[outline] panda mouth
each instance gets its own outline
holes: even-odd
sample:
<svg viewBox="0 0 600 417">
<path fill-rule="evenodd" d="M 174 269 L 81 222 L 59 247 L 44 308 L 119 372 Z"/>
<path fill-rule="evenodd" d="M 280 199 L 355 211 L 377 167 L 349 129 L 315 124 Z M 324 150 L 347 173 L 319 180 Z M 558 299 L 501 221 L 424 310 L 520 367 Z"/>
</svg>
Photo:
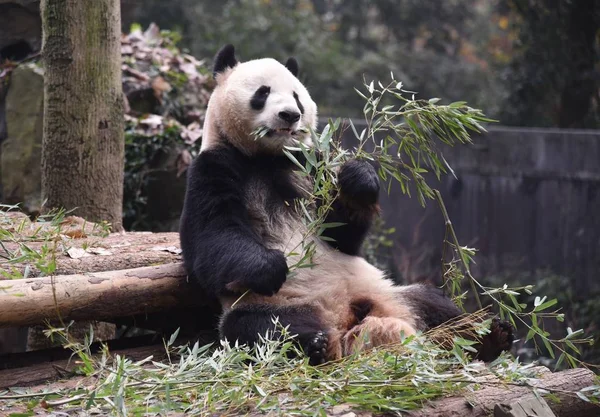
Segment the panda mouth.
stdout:
<svg viewBox="0 0 600 417">
<path fill-rule="evenodd" d="M 289 128 L 279 128 L 275 129 L 270 129 L 268 135 L 270 136 L 276 134 L 282 135 L 281 134 L 294 136 L 295 135 L 297 134 L 297 131 L 295 131 Z"/>
</svg>

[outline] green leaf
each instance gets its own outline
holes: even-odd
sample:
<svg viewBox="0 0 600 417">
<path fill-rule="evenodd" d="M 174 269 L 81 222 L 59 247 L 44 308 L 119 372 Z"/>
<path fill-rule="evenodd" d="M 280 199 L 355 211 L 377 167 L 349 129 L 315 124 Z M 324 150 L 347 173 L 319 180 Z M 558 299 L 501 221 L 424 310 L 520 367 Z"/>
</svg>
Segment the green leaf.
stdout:
<svg viewBox="0 0 600 417">
<path fill-rule="evenodd" d="M 557 299 L 553 299 L 546 302 L 544 302 L 536 306 L 534 309 L 535 312 L 539 312 L 551 307 L 557 304 L 558 302 L 558 300 Z M 544 299 L 546 298 L 545 296 Z"/>
<path fill-rule="evenodd" d="M 586 402 L 591 402 L 587 396 L 585 395 L 580 391 L 579 390 L 576 394 L 579 398 Z"/>
<path fill-rule="evenodd" d="M 546 337 L 541 338 L 546 348 L 552 359 L 556 358 L 555 357 L 554 351 L 549 341 Z"/>
<path fill-rule="evenodd" d="M 352 123 L 352 119 L 348 119 L 349 121 L 350 126 L 354 134 L 357 139 L 360 139 L 360 136 L 357 131 L 355 127 L 353 121 Z"/>
<path fill-rule="evenodd" d="M 333 228 L 343 226 L 347 224 L 348 223 L 340 222 L 331 222 L 327 223 L 323 223 L 322 222 L 321 227 L 326 228 Z"/>
<path fill-rule="evenodd" d="M 525 339 L 525 343 L 526 342 L 530 340 L 534 337 L 536 333 L 534 329 L 530 329 L 527 334 Z"/>
<path fill-rule="evenodd" d="M 300 164 L 300 163 L 288 150 L 284 149 L 283 152 L 291 161 L 301 169 L 304 171 L 305 171 L 305 167 Z"/>
<path fill-rule="evenodd" d="M 176 330 L 171 336 L 169 340 L 167 345 L 170 346 L 172 346 L 175 342 L 178 336 L 180 329 L 181 328 L 177 328 Z"/>
</svg>

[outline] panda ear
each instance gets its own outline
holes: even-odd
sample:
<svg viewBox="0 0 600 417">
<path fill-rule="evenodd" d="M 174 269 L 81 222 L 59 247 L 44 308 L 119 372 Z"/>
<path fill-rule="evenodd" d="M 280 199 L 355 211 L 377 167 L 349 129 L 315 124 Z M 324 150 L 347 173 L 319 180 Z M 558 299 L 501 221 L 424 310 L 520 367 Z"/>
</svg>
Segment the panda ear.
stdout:
<svg viewBox="0 0 600 417">
<path fill-rule="evenodd" d="M 221 73 L 229 68 L 233 68 L 238 62 L 235 56 L 235 49 L 233 45 L 229 44 L 222 47 L 219 51 L 215 57 L 214 61 L 213 72 L 213 76 L 217 77 L 217 74 Z"/>
<path fill-rule="evenodd" d="M 291 57 L 286 61 L 285 66 L 293 75 L 297 77 L 299 70 L 299 66 L 297 60 L 293 57 Z"/>
</svg>

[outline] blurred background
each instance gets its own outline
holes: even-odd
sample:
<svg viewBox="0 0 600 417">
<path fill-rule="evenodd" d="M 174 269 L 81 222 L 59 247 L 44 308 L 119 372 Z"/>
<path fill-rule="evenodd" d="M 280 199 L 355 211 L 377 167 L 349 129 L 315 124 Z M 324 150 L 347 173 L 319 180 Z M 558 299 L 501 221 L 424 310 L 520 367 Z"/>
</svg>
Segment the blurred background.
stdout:
<svg viewBox="0 0 600 417">
<path fill-rule="evenodd" d="M 568 325 L 597 335 L 600 318 L 600 11 L 600 0 L 279 0 L 122 0 L 123 89 L 127 98 L 124 226 L 128 230 L 177 231 L 185 184 L 185 169 L 200 147 L 204 110 L 213 85 L 210 75 L 211 58 L 224 43 L 233 43 L 241 60 L 270 56 L 282 61 L 293 55 L 300 61 L 300 77 L 319 106 L 321 117 L 355 118 L 359 127 L 364 101 L 354 90 L 368 80 L 388 81 L 391 73 L 420 98 L 440 97 L 443 103 L 466 101 L 497 121 L 486 134 L 474 137 L 475 144 L 446 150 L 444 155 L 456 173 L 431 182 L 441 191 L 462 244 L 478 249 L 474 273 L 486 286 L 538 284 L 538 293 L 557 298 L 566 309 Z M 43 77 L 38 61 L 41 44 L 41 27 L 38 1 L 0 0 L 0 101 L 0 202 L 18 204 L 32 215 L 40 210 L 40 161 Z M 430 281 L 440 284 L 444 226 L 439 209 L 432 201 L 424 208 L 394 187 L 382 199 L 383 215 L 364 249 L 367 258 L 388 270 L 398 282 Z M 583 359 L 600 364 L 600 351 L 586 346 Z M 530 352 L 521 345 L 521 357 Z"/>
<path fill-rule="evenodd" d="M 168 2 L 149 0 L 145 2 L 122 0 L 124 30 L 134 21 L 145 27 L 154 21 L 160 28 L 176 30 L 181 36 L 181 46 L 186 47 L 195 57 L 211 58 L 223 43 L 234 43 L 244 60 L 268 55 L 283 59 L 290 55 L 298 56 L 303 68 L 303 80 L 319 104 L 322 115 L 361 116 L 362 102 L 352 89 L 364 78 L 388 80 L 390 71 L 421 96 L 466 101 L 509 126 L 580 128 L 597 128 L 600 122 L 598 105 L 598 2 L 594 0 L 579 1 L 559 0 L 458 0 L 436 1 L 404 0 L 230 0 L 220 1 L 176 0 Z"/>
</svg>

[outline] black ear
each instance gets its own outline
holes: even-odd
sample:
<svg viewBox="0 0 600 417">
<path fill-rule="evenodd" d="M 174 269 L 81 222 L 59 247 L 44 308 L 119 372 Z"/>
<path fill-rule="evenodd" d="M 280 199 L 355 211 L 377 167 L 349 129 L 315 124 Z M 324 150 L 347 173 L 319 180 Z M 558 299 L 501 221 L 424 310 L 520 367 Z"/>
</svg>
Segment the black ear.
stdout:
<svg viewBox="0 0 600 417">
<path fill-rule="evenodd" d="M 297 61 L 294 57 L 290 57 L 285 64 L 285 66 L 293 75 L 297 77 L 299 70 L 299 66 Z"/>
<path fill-rule="evenodd" d="M 229 44 L 222 47 L 214 58 L 213 75 L 215 76 L 229 68 L 233 68 L 238 62 L 235 56 L 235 49 L 233 45 Z"/>
</svg>

